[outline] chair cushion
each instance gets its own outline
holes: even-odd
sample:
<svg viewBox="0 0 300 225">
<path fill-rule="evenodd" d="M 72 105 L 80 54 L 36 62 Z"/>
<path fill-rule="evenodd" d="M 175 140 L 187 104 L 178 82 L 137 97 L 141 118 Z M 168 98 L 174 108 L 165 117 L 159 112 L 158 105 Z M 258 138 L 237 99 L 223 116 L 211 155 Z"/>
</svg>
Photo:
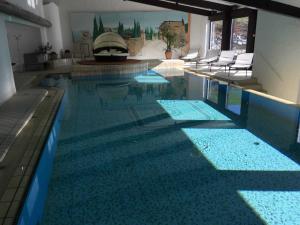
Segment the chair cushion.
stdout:
<svg viewBox="0 0 300 225">
<path fill-rule="evenodd" d="M 229 67 L 234 68 L 245 68 L 246 69 L 251 67 L 253 65 L 239 64 L 235 64 Z"/>
<path fill-rule="evenodd" d="M 254 54 L 252 53 L 246 53 L 238 55 L 236 60 L 235 64 L 242 65 L 251 65 L 253 61 Z"/>
<path fill-rule="evenodd" d="M 201 63 L 210 63 L 216 61 L 218 58 L 218 56 L 214 56 L 216 57 L 206 58 L 199 61 Z"/>
</svg>

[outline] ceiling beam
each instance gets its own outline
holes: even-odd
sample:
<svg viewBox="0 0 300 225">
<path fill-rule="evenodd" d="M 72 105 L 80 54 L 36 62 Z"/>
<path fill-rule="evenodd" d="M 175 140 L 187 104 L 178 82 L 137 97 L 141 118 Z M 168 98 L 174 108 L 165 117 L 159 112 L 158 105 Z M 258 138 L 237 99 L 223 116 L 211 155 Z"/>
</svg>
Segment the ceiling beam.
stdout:
<svg viewBox="0 0 300 225">
<path fill-rule="evenodd" d="M 255 14 L 257 14 L 257 10 L 252 8 L 240 8 L 238 9 L 234 9 L 227 11 L 218 12 L 212 13 L 212 14 L 209 18 L 210 20 L 215 21 L 219 20 L 223 20 L 226 12 L 230 12 L 230 16 L 233 18 L 237 18 L 244 17 Z"/>
<path fill-rule="evenodd" d="M 268 11 L 290 16 L 300 18 L 300 8 L 290 5 L 279 2 L 274 1 L 270 0 L 222 0 L 224 1 L 233 3 L 238 4 L 245 5 L 243 6 L 253 7 L 258 9 L 262 9 Z"/>
<path fill-rule="evenodd" d="M 228 5 L 212 2 L 204 0 L 167 0 L 167 1 L 176 3 L 180 5 L 185 5 L 195 7 L 205 8 L 214 10 L 221 11 L 229 10 L 233 7 Z"/>
<path fill-rule="evenodd" d="M 41 17 L 34 14 L 29 11 L 25 10 L 20 7 L 6 1 L 0 1 L 0 12 L 4 13 L 5 14 L 20 18 L 27 21 L 31 22 L 38 25 L 46 27 L 50 27 L 52 26 L 51 22 Z"/>
<path fill-rule="evenodd" d="M 212 11 L 207 10 L 199 8 L 192 7 L 169 2 L 168 1 L 160 0 L 128 0 L 130 1 L 145 4 L 160 7 L 169 9 L 174 10 L 186 12 L 201 15 L 206 16 L 210 16 L 212 13 Z"/>
</svg>

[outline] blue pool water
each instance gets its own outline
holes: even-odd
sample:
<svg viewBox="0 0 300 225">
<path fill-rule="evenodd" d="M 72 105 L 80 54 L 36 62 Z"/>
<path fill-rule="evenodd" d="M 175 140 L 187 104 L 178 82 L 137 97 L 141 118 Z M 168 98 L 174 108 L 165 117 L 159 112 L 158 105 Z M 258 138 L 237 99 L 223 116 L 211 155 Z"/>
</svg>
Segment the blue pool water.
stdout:
<svg viewBox="0 0 300 225">
<path fill-rule="evenodd" d="M 261 105 L 258 97 L 243 93 L 242 100 L 240 115 L 226 110 L 226 98 L 221 95 L 224 89 L 220 83 L 218 94 L 209 102 L 206 98 L 208 81 L 203 78 L 187 74 L 183 77 L 163 77 L 153 73 L 137 75 L 125 82 L 102 83 L 96 80 L 90 81 L 75 81 L 61 78 L 56 84 L 66 90 L 66 98 L 65 111 L 46 202 L 41 224 L 46 225 L 179 225 L 249 225 L 278 224 L 299 225 L 300 167 L 297 160 L 299 155 L 296 141 L 299 115 L 299 109 L 289 108 L 289 114 L 272 113 L 269 106 L 276 103 L 266 103 Z"/>
<path fill-rule="evenodd" d="M 164 77 L 156 75 L 157 74 L 148 74 L 144 75 L 139 75 L 134 78 L 138 83 L 156 84 L 160 84 L 169 83 L 169 81 L 164 78 Z"/>
</svg>

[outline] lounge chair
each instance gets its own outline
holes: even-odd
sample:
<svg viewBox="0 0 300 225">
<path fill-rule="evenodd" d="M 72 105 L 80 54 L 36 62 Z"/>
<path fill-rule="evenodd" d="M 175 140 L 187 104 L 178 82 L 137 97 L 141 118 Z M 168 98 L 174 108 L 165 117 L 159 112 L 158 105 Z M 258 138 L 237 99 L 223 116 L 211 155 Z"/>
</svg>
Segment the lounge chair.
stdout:
<svg viewBox="0 0 300 225">
<path fill-rule="evenodd" d="M 220 50 L 211 49 L 213 50 L 208 50 L 206 54 L 205 58 L 203 58 L 196 62 L 196 69 L 198 66 L 198 64 L 209 64 L 214 62 L 217 61 L 220 53 Z"/>
<path fill-rule="evenodd" d="M 186 56 L 182 57 L 182 60 L 187 61 L 192 61 L 196 60 L 199 56 L 199 49 L 190 49 L 190 50 Z"/>
<path fill-rule="evenodd" d="M 247 76 L 248 70 L 252 67 L 253 63 L 253 61 L 254 53 L 246 53 L 238 55 L 236 60 L 235 63 L 229 66 L 229 76 L 231 70 L 234 69 L 239 70 L 237 69 L 242 69 L 246 70 L 246 78 Z"/>
<path fill-rule="evenodd" d="M 221 67 L 225 67 L 225 72 L 228 65 L 229 67 L 229 65 L 234 63 L 235 51 L 222 51 L 218 60 L 219 61 L 210 64 L 210 70 L 211 72 L 211 67 L 214 66 Z"/>
</svg>

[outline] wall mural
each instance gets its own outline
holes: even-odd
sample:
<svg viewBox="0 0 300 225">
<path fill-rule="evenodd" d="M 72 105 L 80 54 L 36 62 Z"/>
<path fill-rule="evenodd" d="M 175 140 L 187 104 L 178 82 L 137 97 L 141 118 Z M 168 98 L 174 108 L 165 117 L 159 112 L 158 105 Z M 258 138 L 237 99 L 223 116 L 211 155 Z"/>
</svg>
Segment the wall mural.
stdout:
<svg viewBox="0 0 300 225">
<path fill-rule="evenodd" d="M 159 12 L 125 12 L 115 13 L 111 12 L 95 13 L 70 13 L 71 25 L 75 50 L 75 54 L 80 54 L 81 57 L 88 57 L 92 56 L 93 42 L 99 35 L 105 32 L 115 32 L 120 34 L 125 40 L 128 46 L 129 51 L 131 58 L 148 59 L 162 59 L 167 46 L 163 38 L 162 32 L 167 25 L 175 36 L 175 40 L 173 48 L 173 58 L 177 58 L 185 54 L 189 51 L 190 33 L 189 25 L 190 19 L 189 14 L 181 12 L 169 11 L 161 11 Z"/>
</svg>

